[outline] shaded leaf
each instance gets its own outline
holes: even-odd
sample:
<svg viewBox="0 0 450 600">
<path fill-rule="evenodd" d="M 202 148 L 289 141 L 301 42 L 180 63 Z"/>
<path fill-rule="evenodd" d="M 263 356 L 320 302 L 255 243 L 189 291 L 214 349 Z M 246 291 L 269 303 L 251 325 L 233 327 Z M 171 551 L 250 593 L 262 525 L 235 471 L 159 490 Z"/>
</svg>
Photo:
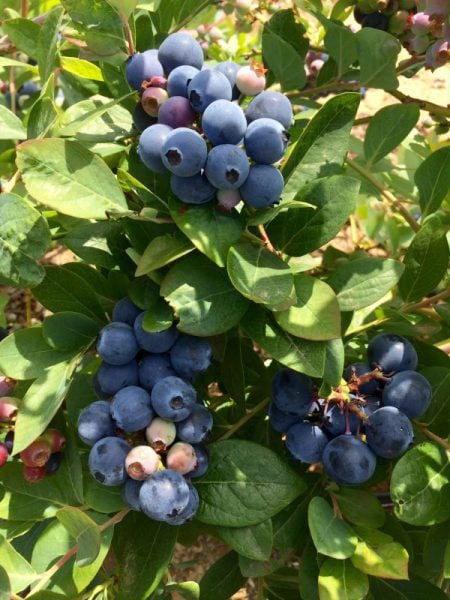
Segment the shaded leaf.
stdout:
<svg viewBox="0 0 450 600">
<path fill-rule="evenodd" d="M 185 236 L 178 234 L 167 234 L 165 235 L 156 237 L 151 240 L 141 257 L 136 270 L 136 276 L 145 275 L 166 265 L 187 254 L 193 250 L 192 244 Z"/>
<path fill-rule="evenodd" d="M 375 88 L 388 89 L 396 89 L 398 86 L 398 80 L 396 74 L 396 65 L 397 57 L 401 49 L 401 46 L 398 40 L 387 32 L 369 27 L 365 27 L 355 34 L 358 46 L 358 57 L 360 68 L 360 83 L 365 86 Z"/>
<path fill-rule="evenodd" d="M 37 578 L 37 574 L 31 566 L 14 548 L 3 536 L 0 536 L 0 565 L 7 572 L 12 592 L 19 592 L 25 589 Z"/>
<path fill-rule="evenodd" d="M 326 500 L 318 496 L 312 499 L 308 508 L 308 522 L 311 535 L 315 546 L 318 552 L 327 556 L 338 559 L 344 559 L 352 556 L 355 551 L 357 544 L 357 538 L 352 528 L 334 514 L 333 510 Z"/>
<path fill-rule="evenodd" d="M 222 539 L 234 550 L 240 555 L 244 556 L 253 560 L 268 560 L 271 554 L 273 541 L 273 532 L 271 519 L 249 527 L 218 527 L 217 532 Z"/>
<path fill-rule="evenodd" d="M 45 318 L 43 325 L 43 334 L 46 341 L 50 346 L 58 350 L 80 350 L 91 345 L 98 333 L 100 328 L 98 323 L 90 318 L 80 313 L 66 311 L 62 311 Z"/>
<path fill-rule="evenodd" d="M 200 598 L 213 598 L 216 600 L 227 600 L 245 584 L 245 579 L 242 575 L 239 568 L 238 556 L 236 552 L 230 552 L 217 560 L 207 571 L 200 582 Z"/>
<path fill-rule="evenodd" d="M 408 579 L 408 566 L 409 556 L 407 550 L 403 547 L 398 542 L 394 542 L 392 537 L 374 529 L 366 529 L 359 526 L 358 531 L 359 540 L 354 554 L 351 558 L 353 565 L 362 572 L 372 576 L 381 577 L 389 579 Z"/>
<path fill-rule="evenodd" d="M 77 545 L 76 565 L 81 567 L 86 566 L 94 562 L 100 551 L 101 545 L 101 537 L 100 530 L 97 525 L 87 514 L 76 508 L 70 507 L 65 507 L 57 512 L 56 517 L 59 521 L 76 541 Z"/>
</svg>

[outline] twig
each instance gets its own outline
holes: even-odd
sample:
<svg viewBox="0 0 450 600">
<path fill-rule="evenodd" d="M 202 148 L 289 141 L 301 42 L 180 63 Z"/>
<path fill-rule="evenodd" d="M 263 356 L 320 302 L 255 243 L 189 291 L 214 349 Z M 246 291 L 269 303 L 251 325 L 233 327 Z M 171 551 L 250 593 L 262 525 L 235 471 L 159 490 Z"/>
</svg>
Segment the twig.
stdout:
<svg viewBox="0 0 450 600">
<path fill-rule="evenodd" d="M 258 230 L 265 247 L 271 252 L 277 255 L 281 254 L 275 248 L 272 244 L 263 224 L 259 224 L 258 226 Z"/>
<path fill-rule="evenodd" d="M 442 447 L 448 451 L 450 451 L 450 443 L 446 440 L 435 434 L 429 430 L 425 424 L 419 422 L 415 422 L 415 423 L 420 429 L 424 435 L 435 442 Z"/>
<path fill-rule="evenodd" d="M 397 99 L 401 102 L 407 104 L 414 103 L 412 104 L 417 104 L 419 108 L 427 111 L 438 116 L 450 118 L 450 106 L 445 107 L 426 100 L 415 98 L 405 94 L 398 90 L 386 90 L 389 94 Z"/>
<path fill-rule="evenodd" d="M 17 183 L 20 179 L 21 176 L 20 171 L 17 170 L 13 176 L 11 178 L 6 184 L 3 189 L 4 192 L 11 192 Z"/>
<path fill-rule="evenodd" d="M 249 411 L 240 419 L 224 434 L 220 437 L 218 441 L 222 441 L 229 438 L 254 416 L 256 414 L 265 408 L 265 407 L 269 402 L 271 398 L 266 398 Z"/>
<path fill-rule="evenodd" d="M 334 493 L 330 491 L 329 492 L 329 493 L 332 503 L 335 516 L 342 520 L 343 520 L 343 516 L 341 511 L 336 497 Z"/>
<path fill-rule="evenodd" d="M 123 13 L 120 12 L 120 18 L 123 24 L 127 38 L 128 48 L 128 52 L 130 56 L 134 55 L 136 51 L 130 26 L 128 20 Z"/>
<path fill-rule="evenodd" d="M 26 0 L 21 0 L 21 16 L 22 18 L 26 18 L 27 17 L 28 7 L 28 1 Z"/>
<path fill-rule="evenodd" d="M 421 301 L 416 303 L 408 304 L 404 306 L 400 309 L 400 312 L 413 312 L 419 309 L 429 306 L 447 298 L 450 297 L 450 286 L 443 291 L 439 293 L 424 299 Z"/>
<path fill-rule="evenodd" d="M 28 288 L 26 288 L 24 293 L 25 295 L 26 320 L 26 327 L 31 327 L 32 323 L 32 318 L 31 297 L 31 290 Z"/>
</svg>

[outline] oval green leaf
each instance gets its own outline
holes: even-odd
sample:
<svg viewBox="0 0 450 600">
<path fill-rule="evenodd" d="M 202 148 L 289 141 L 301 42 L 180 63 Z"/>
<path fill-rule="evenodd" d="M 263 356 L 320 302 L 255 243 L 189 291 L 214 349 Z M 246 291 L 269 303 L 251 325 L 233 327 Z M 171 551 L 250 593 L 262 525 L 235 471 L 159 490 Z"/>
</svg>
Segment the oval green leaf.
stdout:
<svg viewBox="0 0 450 600">
<path fill-rule="evenodd" d="M 239 554 L 253 560 L 260 561 L 269 560 L 272 551 L 273 539 L 273 531 L 271 519 L 261 523 L 247 527 L 217 527 L 217 532 L 222 539 L 234 550 Z"/>
<path fill-rule="evenodd" d="M 99 331 L 100 327 L 98 323 L 90 318 L 80 313 L 68 311 L 62 311 L 48 317 L 44 320 L 43 327 L 43 334 L 46 341 L 51 347 L 60 350 L 80 350 L 89 346 L 95 339 Z"/>
<path fill-rule="evenodd" d="M 323 563 L 320 569 L 318 581 L 319 589 L 319 596 L 320 600 L 362 600 L 366 597 L 369 590 L 369 581 L 367 576 L 353 566 L 351 561 L 345 560 L 326 559 Z"/>
<path fill-rule="evenodd" d="M 0 121 L 1 125 L 0 132 L 0 140 L 23 140 L 27 138 L 27 132 L 20 119 L 10 110 L 4 106 L 0 104 Z"/>
<path fill-rule="evenodd" d="M 439 208 L 443 200 L 448 196 L 450 187 L 450 146 L 445 146 L 440 148 L 427 157 L 417 169 L 414 175 L 414 180 L 419 192 L 419 202 L 424 215 L 434 212 Z"/>
<path fill-rule="evenodd" d="M 343 559 L 351 557 L 355 551 L 357 544 L 357 538 L 355 533 L 351 527 L 335 515 L 333 510 L 326 500 L 318 496 L 312 499 L 308 508 L 308 522 L 311 535 L 315 546 L 318 552 L 327 556 L 338 559 Z"/>
</svg>

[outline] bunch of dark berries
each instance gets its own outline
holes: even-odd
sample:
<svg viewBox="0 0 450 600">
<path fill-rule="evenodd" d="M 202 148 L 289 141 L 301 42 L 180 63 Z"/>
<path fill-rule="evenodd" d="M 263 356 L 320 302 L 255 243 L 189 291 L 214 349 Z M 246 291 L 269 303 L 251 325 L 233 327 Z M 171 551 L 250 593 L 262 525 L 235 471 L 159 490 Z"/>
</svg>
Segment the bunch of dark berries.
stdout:
<svg viewBox="0 0 450 600">
<path fill-rule="evenodd" d="M 212 360 L 212 350 L 208 340 L 179 333 L 175 326 L 159 332 L 146 332 L 145 327 L 146 314 L 126 296 L 116 304 L 113 313 L 113 321 L 101 330 L 97 343 L 97 350 L 103 361 L 96 375 L 94 384 L 98 395 L 102 399 L 89 404 L 79 415 L 78 432 L 82 441 L 92 447 L 89 454 L 89 469 L 95 480 L 107 486 L 123 486 L 122 495 L 126 504 L 135 510 L 143 512 L 152 519 L 178 526 L 195 516 L 199 503 L 198 493 L 190 480 L 205 473 L 208 466 L 208 453 L 204 442 L 212 428 L 213 418 L 192 385 L 197 376 L 208 368 Z"/>
<path fill-rule="evenodd" d="M 430 404 L 432 392 L 429 382 L 415 370 L 417 366 L 417 354 L 411 343 L 401 336 L 394 334 L 379 334 L 372 339 L 368 347 L 368 362 L 351 364 L 345 369 L 343 383 L 325 400 L 318 397 L 311 379 L 303 374 L 286 369 L 277 373 L 272 384 L 272 401 L 269 407 L 269 418 L 271 426 L 278 432 L 286 434 L 286 446 L 293 457 L 302 462 L 311 464 L 321 462 L 328 476 L 340 485 L 358 485 L 370 479 L 376 467 L 376 456 L 391 459 L 397 458 L 411 446 L 414 436 L 411 420 L 423 415 Z"/>
<path fill-rule="evenodd" d="M 228 211 L 242 201 L 254 208 L 264 208 L 272 206 L 279 201 L 284 185 L 283 176 L 274 164 L 281 160 L 286 151 L 289 137 L 287 131 L 293 120 L 292 106 L 286 96 L 276 91 L 264 91 L 266 81 L 263 65 L 253 62 L 247 67 L 226 60 L 213 67 L 203 67 L 203 49 L 192 36 L 185 32 L 179 32 L 168 36 L 158 50 L 154 49 L 132 55 L 126 65 L 126 74 L 129 85 L 141 93 L 141 102 L 135 113 L 135 124 L 142 131 L 137 152 L 144 164 L 155 173 L 171 173 L 171 190 L 182 202 L 198 205 L 208 203 L 217 197 L 219 206 Z M 254 96 L 244 111 L 238 103 L 248 96 Z"/>
</svg>

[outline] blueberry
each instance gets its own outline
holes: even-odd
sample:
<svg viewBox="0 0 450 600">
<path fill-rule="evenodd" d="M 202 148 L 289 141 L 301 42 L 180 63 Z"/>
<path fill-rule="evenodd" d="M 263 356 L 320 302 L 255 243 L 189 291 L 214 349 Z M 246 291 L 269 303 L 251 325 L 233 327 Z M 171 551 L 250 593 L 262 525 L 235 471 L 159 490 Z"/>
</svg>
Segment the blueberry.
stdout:
<svg viewBox="0 0 450 600">
<path fill-rule="evenodd" d="M 322 456 L 323 451 L 329 440 L 320 427 L 311 423 L 305 422 L 299 422 L 290 427 L 286 435 L 286 446 L 292 456 L 298 460 L 308 464 L 316 463 L 320 461 Z"/>
<path fill-rule="evenodd" d="M 264 69 L 255 68 L 251 64 L 240 68 L 236 75 L 236 85 L 243 94 L 249 96 L 255 96 L 264 90 L 266 83 L 266 79 L 264 73 Z"/>
<path fill-rule="evenodd" d="M 204 134 L 213 145 L 226 144 L 239 144 L 244 137 L 247 127 L 247 122 L 242 108 L 236 104 L 226 100 L 216 100 L 207 107 L 202 116 L 202 126 Z"/>
<path fill-rule="evenodd" d="M 268 409 L 269 421 L 272 428 L 276 431 L 280 433 L 285 433 L 288 429 L 299 421 L 299 417 L 298 415 L 285 412 L 278 409 L 274 402 L 271 402 Z"/>
<path fill-rule="evenodd" d="M 157 122 L 157 119 L 148 115 L 144 110 L 140 101 L 139 101 L 133 110 L 132 118 L 134 127 L 139 133 L 143 133 L 144 130 L 153 125 Z"/>
<path fill-rule="evenodd" d="M 14 443 L 14 431 L 10 430 L 11 431 L 8 431 L 4 439 L 4 444 L 7 450 L 8 454 L 12 454 Z"/>
<path fill-rule="evenodd" d="M 265 91 L 256 96 L 250 103 L 246 111 L 246 118 L 249 123 L 260 118 L 271 118 L 281 123 L 285 129 L 289 129 L 293 120 L 293 116 L 292 107 L 288 98 L 279 92 L 269 91 Z"/>
<path fill-rule="evenodd" d="M 18 92 L 20 96 L 30 96 L 40 91 L 40 87 L 34 82 L 30 80 L 26 82 L 19 88 Z"/>
<path fill-rule="evenodd" d="M 173 367 L 180 377 L 193 381 L 201 373 L 207 370 L 212 361 L 212 347 L 207 339 L 186 335 L 181 335 L 172 348 L 170 352 L 170 357 Z"/>
<path fill-rule="evenodd" d="M 218 203 L 217 204 L 218 208 L 224 212 L 229 212 L 242 201 L 238 190 L 217 190 L 216 194 Z"/>
<path fill-rule="evenodd" d="M 288 140 L 288 134 L 282 125 L 277 120 L 266 118 L 261 118 L 250 123 L 245 134 L 244 142 L 247 153 L 250 158 L 259 163 L 266 164 L 271 164 L 280 160 L 284 155 L 287 148 Z"/>
<path fill-rule="evenodd" d="M 206 445 L 202 444 L 194 444 L 193 447 L 196 455 L 197 463 L 194 469 L 185 476 L 192 478 L 196 478 L 200 477 L 205 474 L 208 469 L 209 461 L 209 453 Z"/>
<path fill-rule="evenodd" d="M 390 459 L 398 457 L 402 454 L 411 446 L 414 437 L 412 425 L 408 417 L 396 408 L 391 406 L 386 406 L 372 413 L 366 422 L 365 431 L 367 439 L 367 443 L 375 454 L 384 458 Z"/>
<path fill-rule="evenodd" d="M 345 369 L 344 372 L 344 379 L 349 382 L 354 372 L 357 378 L 373 371 L 373 369 L 368 363 L 359 362 L 348 365 Z M 358 389 L 360 393 L 370 395 L 376 393 L 379 386 L 378 380 L 374 378 L 360 385 Z"/>
<path fill-rule="evenodd" d="M 172 70 L 168 77 L 167 84 L 167 89 L 170 96 L 182 96 L 187 98 L 188 94 L 188 85 L 194 76 L 199 73 L 199 69 L 196 68 L 189 65 L 182 65 Z"/>
<path fill-rule="evenodd" d="M 137 153 L 144 164 L 151 170 L 158 173 L 168 172 L 161 158 L 161 149 L 172 129 L 171 127 L 161 124 L 156 124 L 146 128 L 140 137 Z"/>
<path fill-rule="evenodd" d="M 158 58 L 158 50 L 152 49 L 141 53 L 137 53 L 130 57 L 129 58 L 126 63 L 126 77 L 128 82 L 131 87 L 139 91 L 142 91 L 142 81 L 150 81 L 153 76 L 164 76 L 163 68 Z"/>
<path fill-rule="evenodd" d="M 97 397 L 103 400 L 108 400 L 110 397 L 112 395 L 106 392 L 102 389 L 98 380 L 98 373 L 99 372 L 95 373 L 92 379 L 92 385 L 96 394 Z"/>
<path fill-rule="evenodd" d="M 172 131 L 167 137 L 161 148 L 161 158 L 164 165 L 171 172 L 182 177 L 188 177 L 197 174 L 204 167 L 207 156 L 207 146 L 205 140 L 196 132 L 187 128 L 182 127 Z"/>
<path fill-rule="evenodd" d="M 160 456 L 149 446 L 145 445 L 141 445 L 132 448 L 127 455 L 125 462 L 125 466 L 128 474 L 132 479 L 139 480 L 143 480 L 147 479 L 157 471 L 161 463 Z"/>
<path fill-rule="evenodd" d="M 284 182 L 283 177 L 278 169 L 273 166 L 256 164 L 250 167 L 249 175 L 244 183 L 240 188 L 240 193 L 242 198 L 245 203 L 254 208 L 268 208 L 279 202 L 284 186 Z"/>
<path fill-rule="evenodd" d="M 386 374 L 394 372 L 409 370 L 415 370 L 418 362 L 417 354 L 412 344 L 401 335 L 385 333 L 376 335 L 370 342 L 367 350 L 369 363 L 374 367 L 378 367 Z"/>
<path fill-rule="evenodd" d="M 369 416 L 374 412 L 380 408 L 380 401 L 379 397 L 375 396 L 366 396 L 364 399 L 365 404 L 359 408 L 367 415 L 365 416 Z"/>
<path fill-rule="evenodd" d="M 141 508 L 140 509 L 139 495 L 142 484 L 142 482 L 129 478 L 131 479 L 127 479 L 122 489 L 122 498 L 124 502 L 127 506 L 133 510 L 140 512 Z"/>
<path fill-rule="evenodd" d="M 213 418 L 211 412 L 205 407 L 200 405 L 196 405 L 187 419 L 177 423 L 178 438 L 183 441 L 192 444 L 199 443 L 205 440 L 211 431 L 213 426 Z"/>
<path fill-rule="evenodd" d="M 170 517 L 176 517 L 187 507 L 190 497 L 190 489 L 188 484 L 180 473 L 170 470 L 164 470 L 156 473 L 150 478 L 144 482 L 140 490 L 139 499 L 142 511 L 151 518 L 159 521 L 163 521 Z"/>
<path fill-rule="evenodd" d="M 188 483 L 190 495 L 189 496 L 189 500 L 187 505 L 178 515 L 166 517 L 165 522 L 171 525 L 176 526 L 182 525 L 192 519 L 195 515 L 198 509 L 199 505 L 199 496 L 197 491 L 195 487 L 190 483 Z"/>
<path fill-rule="evenodd" d="M 153 388 L 151 395 L 152 406 L 158 415 L 165 419 L 176 422 L 186 419 L 191 413 L 196 402 L 197 394 L 193 387 L 178 377 L 168 377 L 157 382 Z"/>
<path fill-rule="evenodd" d="M 190 472 L 195 468 L 197 461 L 195 450 L 192 445 L 184 442 L 177 442 L 169 448 L 166 458 L 166 462 L 167 468 L 178 472 L 184 475 Z"/>
<path fill-rule="evenodd" d="M 247 156 L 243 150 L 235 145 L 227 144 L 223 144 L 210 149 L 206 163 L 205 172 L 208 179 L 213 186 L 220 189 L 236 189 L 242 186 L 246 180 L 249 173 L 250 168 Z"/>
<path fill-rule="evenodd" d="M 63 452 L 56 452 L 51 454 L 51 455 L 45 466 L 46 471 L 46 475 L 50 476 L 56 474 L 60 467 L 62 462 L 63 456 Z"/>
<path fill-rule="evenodd" d="M 272 382 L 272 400 L 276 407 L 281 411 L 302 417 L 307 413 L 313 400 L 313 388 L 311 379 L 307 376 L 289 369 L 283 369 L 276 374 Z"/>
<path fill-rule="evenodd" d="M 134 325 L 134 329 L 139 346 L 146 351 L 158 354 L 167 352 L 173 345 L 178 337 L 179 333 L 175 326 L 172 326 L 167 329 L 160 332 L 146 332 L 143 328 L 142 323 L 146 312 L 144 312 L 136 318 Z"/>
<path fill-rule="evenodd" d="M 195 121 L 196 115 L 191 106 L 187 98 L 180 96 L 173 96 L 161 105 L 159 109 L 158 118 L 159 123 L 165 124 L 173 128 L 188 127 Z"/>
<path fill-rule="evenodd" d="M 427 379 L 420 374 L 414 371 L 402 371 L 397 373 L 386 382 L 382 396 L 382 404 L 386 406 L 393 406 L 407 415 L 410 419 L 414 419 L 424 414 L 428 408 L 430 404 L 432 396 L 432 389 Z"/>
<path fill-rule="evenodd" d="M 240 95 L 240 91 L 236 85 L 236 80 L 237 72 L 240 70 L 241 66 L 231 61 L 226 61 L 222 62 L 219 62 L 214 68 L 219 71 L 226 76 L 232 88 L 232 100 L 238 99 Z"/>
<path fill-rule="evenodd" d="M 339 406 L 333 405 L 327 412 L 324 422 L 324 427 L 329 434 L 334 437 L 346 433 L 346 421 L 344 413 Z M 361 421 L 356 414 L 349 411 L 348 417 L 351 433 L 356 434 Z"/>
<path fill-rule="evenodd" d="M 379 12 L 375 12 L 370 14 L 366 15 L 362 18 L 362 27 L 368 27 L 373 28 L 384 31 L 387 31 L 389 24 L 389 16 Z"/>
<path fill-rule="evenodd" d="M 130 448 L 126 441 L 117 437 L 106 437 L 95 443 L 89 454 L 88 464 L 90 472 L 98 482 L 108 486 L 114 486 L 123 484 L 127 478 L 127 474 L 125 468 L 125 460 Z"/>
<path fill-rule="evenodd" d="M 117 322 L 113 322 L 106 326 L 100 331 L 97 342 L 97 352 L 104 361 L 112 365 L 125 365 L 134 359 L 139 349 L 138 343 L 132 328 L 128 324 Z"/>
<path fill-rule="evenodd" d="M 145 435 L 150 446 L 158 451 L 161 450 L 165 451 L 175 440 L 177 433 L 176 425 L 171 421 L 156 417 L 151 422 L 146 429 Z"/>
<path fill-rule="evenodd" d="M 168 100 L 168 96 L 167 91 L 163 89 L 158 87 L 149 87 L 144 90 L 141 99 L 141 103 L 146 113 L 153 117 L 158 117 L 160 107 Z"/>
<path fill-rule="evenodd" d="M 191 81 L 188 86 L 188 97 L 193 109 L 197 112 L 204 112 L 209 105 L 215 101 L 221 99 L 230 101 L 232 97 L 232 91 L 231 86 L 226 76 L 218 70 L 206 69 L 197 74 Z"/>
<path fill-rule="evenodd" d="M 327 475 L 337 483 L 343 485 L 356 485 L 361 484 L 369 480 L 375 471 L 376 463 L 376 457 L 370 449 L 368 445 L 352 435 L 347 435 L 343 434 L 330 441 L 325 447 L 322 457 L 322 461 Z"/>
<path fill-rule="evenodd" d="M 101 439 L 106 437 L 113 436 L 115 431 L 115 424 L 111 416 L 110 407 L 110 403 L 106 401 L 101 400 L 92 403 L 85 407 L 81 412 L 78 419 L 77 427 L 79 436 L 82 441 L 91 446 Z"/>
<path fill-rule="evenodd" d="M 139 307 L 134 304 L 130 298 L 126 296 L 122 298 L 115 304 L 112 315 L 112 322 L 122 322 L 127 324 L 133 326 L 134 322 L 136 318 L 142 311 Z"/>
<path fill-rule="evenodd" d="M 124 365 L 111 365 L 105 362 L 102 363 L 97 373 L 97 380 L 103 393 L 107 395 L 108 397 L 113 395 L 121 389 L 128 386 L 139 385 L 139 375 L 137 362 L 134 360 Z"/>
<path fill-rule="evenodd" d="M 170 74 L 175 68 L 186 65 L 201 69 L 203 65 L 203 52 L 201 47 L 195 39 L 189 34 L 182 32 L 178 32 L 170 35 L 164 40 L 159 49 L 158 54 L 158 58 L 162 65 L 166 74 Z"/>
<path fill-rule="evenodd" d="M 216 193 L 216 189 L 208 180 L 205 175 L 201 173 L 198 173 L 190 177 L 181 177 L 176 175 L 172 175 L 170 183 L 172 192 L 183 202 L 189 204 L 199 205 L 207 203 L 211 201 Z"/>
<path fill-rule="evenodd" d="M 137 386 L 128 386 L 117 392 L 113 398 L 111 405 L 111 414 L 118 427 L 128 432 L 135 432 L 146 428 L 152 419 L 153 414 L 149 392 Z"/>
<path fill-rule="evenodd" d="M 144 357 L 139 364 L 139 380 L 141 387 L 145 388 L 146 390 L 151 391 L 155 384 L 160 380 L 170 376 L 176 376 L 176 373 L 172 366 L 170 359 L 168 355 L 161 354 L 151 355 L 151 354 Z"/>
</svg>

